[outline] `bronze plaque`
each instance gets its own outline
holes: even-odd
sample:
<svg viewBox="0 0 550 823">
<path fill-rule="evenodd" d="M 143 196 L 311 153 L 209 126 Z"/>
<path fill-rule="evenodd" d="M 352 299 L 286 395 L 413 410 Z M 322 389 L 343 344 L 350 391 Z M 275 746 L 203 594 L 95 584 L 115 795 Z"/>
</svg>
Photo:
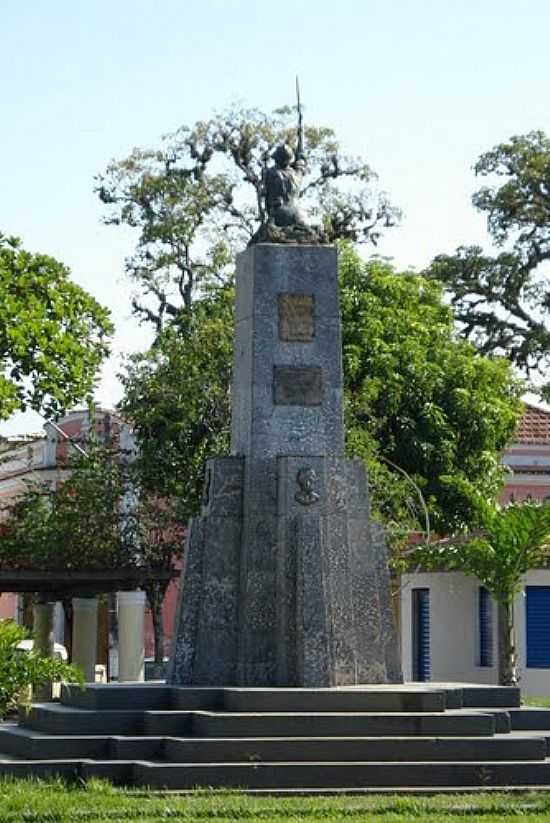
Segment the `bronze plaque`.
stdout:
<svg viewBox="0 0 550 823">
<path fill-rule="evenodd" d="M 314 298 L 313 294 L 280 293 L 278 297 L 279 317 L 279 338 L 284 341 L 309 342 L 313 340 L 315 331 L 314 324 Z"/>
<path fill-rule="evenodd" d="M 316 406 L 322 403 L 322 375 L 320 367 L 309 367 L 275 366 L 274 371 L 273 385 L 274 403 L 278 405 L 289 405 Z"/>
</svg>

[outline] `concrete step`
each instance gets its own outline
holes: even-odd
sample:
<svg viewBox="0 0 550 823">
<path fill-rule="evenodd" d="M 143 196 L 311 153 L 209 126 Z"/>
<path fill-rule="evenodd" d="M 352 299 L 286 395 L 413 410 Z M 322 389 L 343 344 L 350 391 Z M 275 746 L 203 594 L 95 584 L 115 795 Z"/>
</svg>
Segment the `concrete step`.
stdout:
<svg viewBox="0 0 550 823">
<path fill-rule="evenodd" d="M 527 730 L 545 730 L 550 731 L 550 709 L 535 707 L 524 706 L 519 708 L 509 710 L 512 730 L 516 730 L 520 731 Z"/>
<path fill-rule="evenodd" d="M 288 688 L 262 689 L 224 688 L 223 693 L 223 709 L 228 712 L 325 712 L 329 713 L 342 712 L 443 712 L 446 707 L 445 691 L 439 691 L 394 689 L 390 690 L 333 688 L 329 689 Z"/>
<path fill-rule="evenodd" d="M 331 763 L 316 762 L 302 763 L 273 762 L 269 763 L 172 764 L 155 761 L 75 760 L 24 760 L 18 761 L 4 760 L 0 758 L 0 776 L 47 778 L 60 776 L 70 782 L 98 778 L 108 779 L 116 784 L 178 790 L 185 790 L 200 787 L 227 788 L 305 793 L 385 790 L 408 791 L 412 790 L 445 791 L 489 790 L 497 788 L 539 788 L 550 789 L 550 762 L 515 761 L 455 762 L 426 761 L 418 763 L 357 762 Z"/>
<path fill-rule="evenodd" d="M 106 779 L 116 784 L 125 785 L 134 785 L 134 763 L 130 761 L 65 759 L 45 760 L 28 759 L 24 760 L 4 760 L 0 754 L 0 777 L 9 776 L 22 779 L 31 777 L 35 779 L 39 778 L 46 779 L 60 777 L 70 783 L 89 779 L 93 777 Z"/>
<path fill-rule="evenodd" d="M 428 682 L 424 683 L 409 683 L 405 685 L 409 688 L 421 687 L 425 690 L 445 691 L 447 698 L 447 708 L 482 708 L 486 707 L 499 708 L 515 708 L 521 705 L 521 693 L 519 688 L 494 685 L 456 682 Z M 386 688 L 393 688 L 391 685 Z"/>
<path fill-rule="evenodd" d="M 131 685 L 114 683 L 104 684 L 87 683 L 84 689 L 70 684 L 63 685 L 61 691 L 61 703 L 68 707 L 92 710 L 142 710 L 152 708 L 171 708 L 171 688 L 163 684 L 136 683 Z"/>
<path fill-rule="evenodd" d="M 193 722 L 194 712 L 171 710 L 152 710 L 143 713 L 143 717 L 141 733 L 145 735 L 158 736 L 172 735 L 181 736 L 186 736 L 193 733 Z"/>
<path fill-rule="evenodd" d="M 174 687 L 161 683 L 142 683 L 124 684 L 109 683 L 111 684 L 87 684 L 84 690 L 72 685 L 63 685 L 61 693 L 61 703 L 69 707 L 93 710 L 125 710 L 130 707 L 135 710 L 162 710 L 179 709 L 183 710 L 223 708 L 223 689 L 206 687 Z"/>
<path fill-rule="evenodd" d="M 546 756 L 546 738 L 531 736 L 510 738 L 505 736 L 492 738 L 426 737 L 422 738 L 400 737 L 375 738 L 371 737 L 291 738 L 246 738 L 242 739 L 174 738 L 165 738 L 162 757 L 157 759 L 182 763 L 205 763 L 286 761 L 290 762 L 311 761 L 444 761 L 514 760 L 543 760 Z M 134 754 L 128 746 L 123 749 L 123 759 L 151 759 L 140 754 L 139 743 L 136 739 Z"/>
<path fill-rule="evenodd" d="M 287 711 L 350 712 L 365 711 L 398 712 L 421 711 L 444 711 L 446 707 L 446 691 L 414 689 L 379 690 L 371 688 L 344 689 L 230 688 L 218 689 L 195 687 L 171 687 L 161 684 L 88 684 L 84 690 L 74 686 L 66 686 L 62 688 L 61 701 L 66 706 L 91 710 L 124 710 L 131 706 L 134 710 L 166 710 L 221 709 L 228 711 Z"/>
<path fill-rule="evenodd" d="M 30 760 L 87 759 L 102 760 L 162 760 L 191 763 L 250 761 L 349 761 L 488 760 L 540 760 L 546 756 L 546 736 L 524 735 L 486 737 L 387 737 L 239 738 L 192 738 L 137 736 L 52 735 L 12 724 L 0 728 L 0 751 L 8 755 Z"/>
<path fill-rule="evenodd" d="M 492 736 L 495 732 L 495 719 L 492 714 L 456 712 L 443 714 L 433 713 L 393 713 L 389 714 L 367 713 L 343 713 L 339 714 L 321 713 L 232 713 L 199 711 L 191 713 L 191 736 L 214 738 L 273 737 L 342 737 L 359 736 L 363 737 L 386 736 Z"/>
<path fill-rule="evenodd" d="M 32 760 L 87 759 L 99 760 L 162 759 L 164 750 L 164 737 L 148 737 L 73 735 L 51 735 L 32 729 L 19 727 L 14 724 L 10 729 L 7 725 L 0 727 L 0 752 L 21 759 Z"/>
<path fill-rule="evenodd" d="M 133 775 L 135 783 L 158 788 L 181 789 L 196 787 L 262 788 L 269 789 L 302 788 L 338 788 L 439 787 L 541 786 L 550 787 L 550 761 L 483 761 L 471 763 L 458 762 L 382 763 L 347 762 L 337 763 L 316 762 L 300 763 L 273 762 L 198 764 L 174 764 L 142 761 L 134 764 Z"/>
<path fill-rule="evenodd" d="M 520 689 L 515 687 L 470 685 L 463 684 L 461 687 L 462 691 L 462 700 L 464 708 L 486 707 L 501 708 L 505 708 L 520 707 L 521 695 Z"/>
<path fill-rule="evenodd" d="M 75 708 L 55 703 L 33 704 L 31 711 L 21 719 L 20 724 L 23 728 L 32 729 L 50 734 L 71 736 L 80 735 L 92 735 L 99 732 L 104 736 L 115 735 L 134 735 L 142 733 L 144 712 L 131 710 L 109 711 L 93 711 Z"/>
<path fill-rule="evenodd" d="M 70 736 L 48 735 L 33 729 L 26 728 L 12 724 L 3 724 L 0 728 L 0 752 L 30 760 L 46 760 L 92 758 L 97 759 L 109 757 L 109 738 L 104 736 L 85 735 L 77 736 Z"/>
<path fill-rule="evenodd" d="M 139 736 L 267 737 L 394 736 L 426 735 L 479 736 L 494 734 L 497 728 L 494 714 L 489 712 L 457 710 L 444 713 L 377 713 L 361 712 L 331 713 L 327 712 L 275 713 L 264 712 L 260 713 L 160 710 L 86 710 L 55 703 L 45 704 L 34 704 L 29 714 L 22 719 L 20 726 L 54 735 L 92 735 L 100 730 L 103 736 L 122 735 Z"/>
<path fill-rule="evenodd" d="M 495 708 L 491 707 L 483 707 L 485 708 L 467 709 L 462 709 L 465 713 L 470 714 L 474 711 L 483 714 L 491 714 L 495 720 L 495 732 L 501 734 L 509 733 L 512 729 L 510 714 L 510 710 L 508 709 Z"/>
<path fill-rule="evenodd" d="M 494 686 L 478 686 L 474 684 L 433 684 L 427 683 L 384 686 L 364 686 L 333 688 L 305 689 L 278 687 L 269 688 L 205 687 L 176 687 L 161 683 L 88 684 L 84 690 L 74 686 L 63 686 L 61 700 L 67 706 L 92 710 L 159 709 L 224 709 L 228 711 L 386 711 L 440 711 L 446 708 L 518 708 L 520 704 L 520 692 L 517 688 Z"/>
</svg>

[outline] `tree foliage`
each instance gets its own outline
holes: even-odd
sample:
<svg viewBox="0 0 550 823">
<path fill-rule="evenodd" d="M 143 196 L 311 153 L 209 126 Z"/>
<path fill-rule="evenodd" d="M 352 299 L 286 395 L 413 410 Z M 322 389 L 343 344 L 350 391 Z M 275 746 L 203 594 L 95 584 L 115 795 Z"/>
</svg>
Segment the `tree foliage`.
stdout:
<svg viewBox="0 0 550 823">
<path fill-rule="evenodd" d="M 377 510 L 387 519 L 399 519 L 407 513 L 411 489 L 389 465 L 388 460 L 405 470 L 423 491 L 436 527 L 442 529 L 470 522 L 472 511 L 466 484 L 486 495 L 495 494 L 502 480 L 498 455 L 512 433 L 520 410 L 519 389 L 505 360 L 481 357 L 470 344 L 455 337 L 451 310 L 442 300 L 440 285 L 412 273 L 396 273 L 390 264 L 377 259 L 365 264 L 348 245 L 340 253 L 340 295 L 342 316 L 347 452 L 363 457 L 369 465 Z M 197 513 L 205 457 L 229 451 L 230 379 L 232 342 L 231 288 L 213 289 L 196 303 L 182 335 L 169 327 L 148 352 L 133 357 L 123 378 L 125 394 L 121 409 L 133 423 L 144 461 L 154 468 L 149 478 L 152 487 L 180 495 L 185 513 Z"/>
<path fill-rule="evenodd" d="M 59 659 L 46 657 L 35 649 L 24 651 L 18 648 L 20 642 L 31 636 L 27 631 L 10 620 L 0 620 L 0 719 L 24 704 L 29 687 L 37 689 L 53 681 L 76 683 L 84 686 L 84 679 L 79 669 Z"/>
<path fill-rule="evenodd" d="M 503 639 L 499 664 L 500 680 L 504 685 L 514 684 L 516 680 L 516 654 L 513 633 L 513 600 L 522 587 L 524 574 L 529 570 L 546 566 L 550 557 L 550 505 L 529 500 L 510 504 L 503 509 L 477 495 L 477 530 L 458 538 L 449 538 L 433 544 L 418 547 L 412 555 L 411 561 L 429 571 L 456 571 L 475 576 L 487 589 L 501 607 L 501 618 L 504 624 L 501 628 Z"/>
<path fill-rule="evenodd" d="M 268 115 L 254 109 L 234 109 L 166 136 L 158 149 L 136 150 L 126 159 L 111 163 L 104 173 L 97 177 L 97 193 L 107 208 L 105 222 L 135 228 L 139 235 L 136 251 L 127 261 L 127 270 L 139 290 L 133 301 L 133 309 L 142 319 L 152 322 L 158 334 L 167 320 L 177 318 L 183 307 L 189 309 L 195 297 L 206 284 L 224 282 L 231 273 L 235 254 L 245 246 L 264 217 L 262 170 L 276 145 L 282 142 L 296 144 L 295 109 L 287 107 Z M 383 193 L 375 191 L 375 174 L 362 159 L 344 156 L 332 128 L 310 126 L 305 128 L 305 150 L 308 162 L 301 198 L 312 219 L 322 225 L 330 242 L 340 239 L 375 242 L 384 228 L 395 224 L 400 214 Z"/>
<path fill-rule="evenodd" d="M 85 455 L 80 455 L 67 464 L 68 475 L 54 487 L 40 483 L 29 483 L 23 493 L 5 505 L 0 530 L 0 568 L 31 569 L 35 571 L 104 571 L 114 569 L 141 570 L 147 573 L 143 586 L 153 618 L 155 642 L 155 661 L 160 669 L 163 659 L 163 631 L 160 610 L 170 579 L 176 575 L 175 558 L 180 556 L 183 542 L 184 521 L 178 500 L 167 493 L 160 496 L 142 476 L 144 462 L 133 462 L 115 444 L 103 444 L 87 441 Z"/>
<path fill-rule="evenodd" d="M 182 534 L 175 535 L 175 525 L 180 525 L 170 500 L 158 501 L 143 492 L 136 472 L 119 449 L 88 441 L 86 445 L 86 455 L 79 455 L 67 463 L 67 475 L 56 485 L 50 486 L 40 482 L 29 482 L 23 492 L 4 506 L 0 534 L 0 567 L 42 570 L 101 570 L 113 568 L 144 568 L 170 570 L 172 558 L 180 544 Z M 159 528 L 169 521 L 173 530 L 161 530 L 163 537 L 159 537 Z"/>
<path fill-rule="evenodd" d="M 136 464 L 144 486 L 163 496 L 177 495 L 187 516 L 195 512 L 201 492 L 205 457 L 229 451 L 230 393 L 234 289 L 230 285 L 211 290 L 201 299 L 196 301 L 193 310 L 181 314 L 177 323 L 168 326 L 148 351 L 131 356 L 121 377 L 124 391 L 120 412 L 131 421 L 139 447 Z"/>
<path fill-rule="evenodd" d="M 107 340 L 113 329 L 107 311 L 85 291 L 70 280 L 69 270 L 53 258 L 24 250 L 17 238 L 9 238 L 0 234 L 0 421 L 16 411 L 29 407 L 48 416 L 56 414 L 90 394 L 97 371 L 108 352 Z"/>
<path fill-rule="evenodd" d="M 464 335 L 475 342 L 483 353 L 502 353 L 527 374 L 540 378 L 541 373 L 550 361 L 550 331 L 548 324 L 550 305 L 550 290 L 546 276 L 550 250 L 550 139 L 540 130 L 514 137 L 481 156 L 474 167 L 476 175 L 488 178 L 493 184 L 484 186 L 473 195 L 473 205 L 487 216 L 488 229 L 494 243 L 503 250 L 495 256 L 484 253 L 478 246 L 459 247 L 454 254 L 437 256 L 426 274 L 441 281 L 449 292 L 455 315 Z M 550 383 L 541 390 L 550 397 Z"/>
<path fill-rule="evenodd" d="M 22 493 L 4 506 L 0 537 L 0 565 L 15 568 L 42 570 L 65 570 L 100 569 L 133 565 L 136 545 L 135 524 L 132 519 L 127 517 L 124 501 L 130 493 L 125 465 L 113 458 L 113 453 L 88 443 L 88 457 L 80 455 L 69 462 L 70 474 L 58 484 L 50 486 L 40 482 L 29 482 Z"/>
<path fill-rule="evenodd" d="M 495 495 L 503 482 L 499 456 L 515 428 L 521 406 L 519 399 L 520 388 L 504 359 L 481 357 L 470 343 L 455 337 L 452 313 L 443 300 L 440 285 L 415 274 L 395 272 L 390 264 L 380 261 L 362 262 L 354 251 L 346 247 L 340 256 L 341 298 L 346 409 L 347 448 L 350 453 L 364 457 L 369 464 L 377 505 L 389 518 L 401 515 L 392 501 L 396 477 L 388 460 L 406 472 L 418 485 L 426 501 L 434 528 L 446 532 L 471 521 L 474 513 L 470 490 L 488 496 Z"/>
</svg>

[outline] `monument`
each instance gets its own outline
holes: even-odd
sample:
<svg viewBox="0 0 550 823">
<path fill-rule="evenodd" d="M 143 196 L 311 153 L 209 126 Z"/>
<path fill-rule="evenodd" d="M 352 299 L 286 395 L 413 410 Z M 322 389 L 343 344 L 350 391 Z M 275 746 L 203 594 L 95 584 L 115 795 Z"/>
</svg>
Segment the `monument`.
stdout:
<svg viewBox="0 0 550 823">
<path fill-rule="evenodd" d="M 300 105 L 297 147 L 279 146 L 273 154 L 274 165 L 264 170 L 265 221 L 237 260 L 231 455 L 207 460 L 201 516 L 191 520 L 185 551 L 168 681 L 175 685 L 330 687 L 356 684 L 401 682 L 397 634 L 394 624 L 386 550 L 382 528 L 370 519 L 367 475 L 362 462 L 344 457 L 343 388 L 336 248 L 325 244 L 322 232 L 308 225 L 298 205 L 299 189 L 305 162 Z"/>
</svg>

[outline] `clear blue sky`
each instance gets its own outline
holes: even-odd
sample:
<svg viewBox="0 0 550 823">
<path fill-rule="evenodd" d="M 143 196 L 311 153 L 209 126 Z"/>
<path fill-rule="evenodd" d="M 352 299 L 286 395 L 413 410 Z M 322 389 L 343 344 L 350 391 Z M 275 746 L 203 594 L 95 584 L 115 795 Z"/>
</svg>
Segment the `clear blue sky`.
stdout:
<svg viewBox="0 0 550 823">
<path fill-rule="evenodd" d="M 0 231 L 21 236 L 26 247 L 54 255 L 72 267 L 74 278 L 111 308 L 118 329 L 114 358 L 105 370 L 97 399 L 110 405 L 120 397 L 115 375 L 119 354 L 143 347 L 146 337 L 129 316 L 129 286 L 124 277 L 123 260 L 132 248 L 132 235 L 100 224 L 100 206 L 93 193 L 93 177 L 113 158 L 122 158 L 135 146 L 154 146 L 161 134 L 210 115 L 236 101 L 268 110 L 293 100 L 295 74 L 299 72 L 307 119 L 334 127 L 348 152 L 364 156 L 380 176 L 380 184 L 405 211 L 404 226 L 391 232 L 379 249 L 402 265 L 424 266 L 435 253 L 453 250 L 459 243 L 486 242 L 483 219 L 472 210 L 469 198 L 476 184 L 470 167 L 480 153 L 511 135 L 539 128 L 550 131 L 550 2 L 546 0 L 340 0 L 336 3 L 306 0 L 269 4 L 247 0 L 204 0 L 200 4 L 176 0 L 93 0 L 4 0 L 0 19 L 1 149 Z M 40 428 L 40 418 L 25 415 L 0 426 L 0 433 L 9 434 Z"/>
</svg>

